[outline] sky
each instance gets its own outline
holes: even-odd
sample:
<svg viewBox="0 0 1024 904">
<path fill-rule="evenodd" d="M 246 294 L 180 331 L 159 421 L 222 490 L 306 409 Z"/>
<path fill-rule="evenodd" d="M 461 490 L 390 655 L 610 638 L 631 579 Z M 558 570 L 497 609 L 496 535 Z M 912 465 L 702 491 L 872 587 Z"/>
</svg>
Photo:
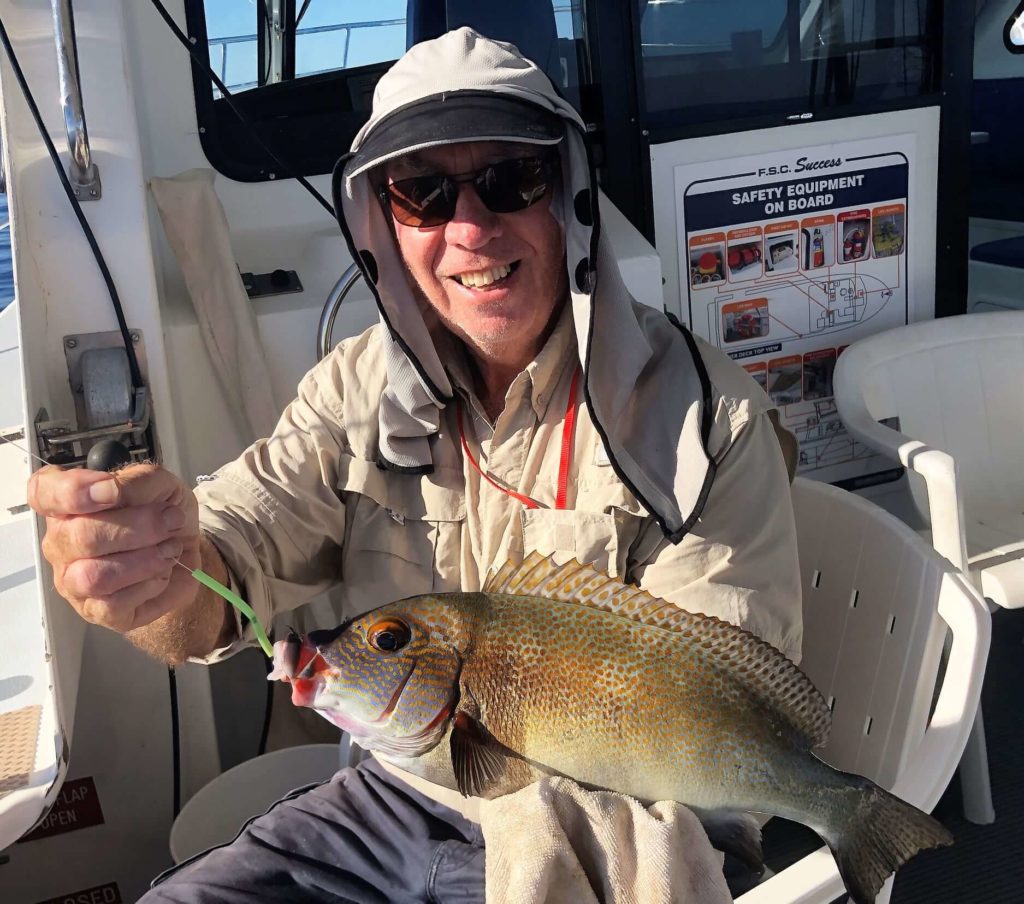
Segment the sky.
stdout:
<svg viewBox="0 0 1024 904">
<path fill-rule="evenodd" d="M 308 74 L 330 69 L 359 66 L 398 58 L 405 51 L 406 33 L 405 24 L 406 0 L 312 0 L 300 24 L 300 30 L 344 24 L 371 23 L 400 20 L 401 24 L 340 30 L 318 34 L 299 35 L 296 50 L 296 66 L 298 74 Z M 211 64 L 220 72 L 222 50 L 216 45 L 216 38 L 253 36 L 253 40 L 229 45 L 225 80 L 229 87 L 256 81 L 256 58 L 257 3 L 263 0 L 206 0 L 207 33 L 211 43 Z"/>
<path fill-rule="evenodd" d="M 346 67 L 353 67 L 397 59 L 406 50 L 406 0 L 312 0 L 300 24 L 300 33 L 297 43 L 296 68 L 299 75 Z M 224 80 L 229 87 L 253 83 L 257 80 L 255 35 L 257 27 L 257 4 L 264 0 L 206 0 L 207 33 L 211 43 L 211 65 L 221 73 L 223 48 L 216 43 L 217 38 L 253 36 L 252 40 L 228 45 Z M 573 36 L 571 0 L 554 0 L 558 33 L 563 37 Z M 396 24 L 338 30 L 317 34 L 301 34 L 304 29 L 345 24 L 378 23 L 396 20 Z M 301 10 L 302 0 L 297 0 L 297 5 Z"/>
</svg>

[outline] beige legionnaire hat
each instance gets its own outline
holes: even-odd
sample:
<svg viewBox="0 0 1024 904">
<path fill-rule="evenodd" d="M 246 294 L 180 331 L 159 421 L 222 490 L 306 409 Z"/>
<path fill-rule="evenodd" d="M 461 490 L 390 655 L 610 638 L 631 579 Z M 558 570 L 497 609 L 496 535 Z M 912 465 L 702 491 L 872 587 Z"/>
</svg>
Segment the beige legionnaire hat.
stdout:
<svg viewBox="0 0 1024 904">
<path fill-rule="evenodd" d="M 429 438 L 439 431 L 440 411 L 452 400 L 453 390 L 406 278 L 386 215 L 378 203 L 369 173 L 380 163 L 417 150 L 467 141 L 510 141 L 557 147 L 561 157 L 562 190 L 553 197 L 553 214 L 564 227 L 573 319 L 583 368 L 584 398 L 616 474 L 676 543 L 698 518 L 714 476 L 714 464 L 705 450 L 712 419 L 710 383 L 692 336 L 661 313 L 634 302 L 623 285 L 612 250 L 600 232 L 596 179 L 584 144 L 585 126 L 577 112 L 558 93 L 546 75 L 511 44 L 491 40 L 466 27 L 412 47 L 380 80 L 374 93 L 373 113 L 334 172 L 335 205 L 348 246 L 375 296 L 386 331 L 388 386 L 380 404 L 378 464 L 404 473 L 431 474 L 433 467 Z"/>
</svg>

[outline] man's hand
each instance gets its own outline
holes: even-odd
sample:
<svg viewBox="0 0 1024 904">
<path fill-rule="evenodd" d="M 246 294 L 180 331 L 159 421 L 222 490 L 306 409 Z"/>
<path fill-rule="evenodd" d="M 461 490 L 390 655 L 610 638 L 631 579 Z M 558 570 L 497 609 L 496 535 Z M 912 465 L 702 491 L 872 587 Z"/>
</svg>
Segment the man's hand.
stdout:
<svg viewBox="0 0 1024 904">
<path fill-rule="evenodd" d="M 176 558 L 191 569 L 200 567 L 200 537 L 197 500 L 189 488 L 176 476 L 156 464 L 139 464 L 111 473 L 47 467 L 35 473 L 28 483 L 28 504 L 47 521 L 41 550 L 52 566 L 56 590 L 88 621 L 125 634 L 151 623 L 168 613 L 186 609 L 195 600 L 200 586 L 188 572 L 173 563 Z"/>
</svg>

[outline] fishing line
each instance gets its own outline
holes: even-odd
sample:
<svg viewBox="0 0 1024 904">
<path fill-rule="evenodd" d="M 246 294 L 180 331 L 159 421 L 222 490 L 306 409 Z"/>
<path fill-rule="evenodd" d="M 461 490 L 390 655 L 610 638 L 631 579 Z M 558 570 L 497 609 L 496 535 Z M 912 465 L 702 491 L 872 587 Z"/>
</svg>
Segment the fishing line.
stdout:
<svg viewBox="0 0 1024 904">
<path fill-rule="evenodd" d="M 0 18 L 0 39 L 11 65 L 12 70 L 57 175 L 95 260 L 110 297 L 125 350 L 133 388 L 138 389 L 145 385 L 120 298 L 112 276 L 98 242 L 75 194 L 57 151 L 49 134 L 2 20 Z M 159 0 L 151 1 L 179 40 L 189 52 L 196 64 L 221 90 L 226 102 L 257 142 L 282 171 L 294 178 L 336 219 L 334 209 L 312 185 L 274 154 L 257 133 L 254 127 L 235 105 L 231 94 L 199 56 L 197 51 L 181 32 Z M 171 714 L 173 793 L 173 813 L 179 814 L 181 793 L 179 719 L 176 680 L 174 668 L 168 668 Z M 240 597 L 200 570 L 189 570 L 194 578 L 220 595 L 243 613 L 249 620 L 264 652 L 271 658 L 273 651 L 266 634 L 252 609 Z M 2 440 L 46 466 L 49 462 L 5 436 L 0 436 Z"/>
<path fill-rule="evenodd" d="M 194 43 L 195 39 L 186 36 L 159 0 L 151 0 L 154 7 L 178 40 L 191 56 L 194 64 L 220 91 L 226 103 L 247 130 L 253 139 L 287 177 L 296 179 L 332 217 L 337 218 L 333 207 L 315 187 L 282 160 L 261 137 L 255 127 L 235 103 L 234 96 L 201 55 Z"/>
<path fill-rule="evenodd" d="M 261 647 L 268 657 L 273 657 L 273 648 L 263 627 L 252 607 L 236 593 L 200 569 L 191 569 L 179 560 L 175 558 L 173 562 L 186 570 L 201 584 L 218 594 L 242 613 L 251 624 L 254 632 Z M 0 439 L 45 465 L 49 463 L 14 440 L 0 434 Z"/>
<path fill-rule="evenodd" d="M 9 38 L 6 28 L 0 18 L 0 40 L 10 61 L 12 69 L 47 152 L 56 170 L 61 183 L 96 261 L 112 302 L 119 329 L 125 348 L 133 388 L 138 389 L 144 386 L 140 368 L 116 287 L 98 243 L 71 185 L 57 151 L 50 137 Z"/>
<path fill-rule="evenodd" d="M 243 614 L 250 623 L 261 647 L 268 657 L 273 657 L 273 648 L 263 627 L 252 607 L 233 591 L 200 569 L 192 569 L 176 558 L 172 561 L 187 571 L 200 583 L 219 595 Z"/>
<path fill-rule="evenodd" d="M 0 440 L 13 446 L 20 451 L 42 463 L 45 466 L 49 466 L 49 462 L 39 456 L 7 436 L 0 434 Z"/>
<path fill-rule="evenodd" d="M 172 744 L 172 811 L 175 818 L 180 814 L 181 804 L 181 779 L 180 722 L 177 691 L 176 674 L 175 669 L 171 666 L 167 667 L 169 689 Z M 0 434 L 0 440 L 14 447 L 23 453 L 40 462 L 45 466 L 49 464 L 46 460 L 9 437 Z"/>
</svg>

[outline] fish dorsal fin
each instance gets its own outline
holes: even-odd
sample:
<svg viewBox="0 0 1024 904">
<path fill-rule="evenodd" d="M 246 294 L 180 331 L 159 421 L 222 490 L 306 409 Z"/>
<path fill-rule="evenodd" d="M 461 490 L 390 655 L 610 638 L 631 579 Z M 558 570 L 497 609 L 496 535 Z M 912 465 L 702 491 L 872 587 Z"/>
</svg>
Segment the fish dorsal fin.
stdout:
<svg viewBox="0 0 1024 904">
<path fill-rule="evenodd" d="M 533 551 L 519 566 L 507 563 L 488 579 L 483 589 L 487 593 L 538 597 L 597 608 L 648 625 L 671 631 L 687 642 L 698 646 L 709 661 L 733 674 L 760 699 L 788 723 L 810 747 L 823 746 L 827 741 L 830 724 L 830 712 L 822 695 L 802 671 L 776 648 L 747 631 L 713 616 L 690 613 L 637 587 L 625 584 L 575 560 L 560 566 L 552 559 Z"/>
</svg>

